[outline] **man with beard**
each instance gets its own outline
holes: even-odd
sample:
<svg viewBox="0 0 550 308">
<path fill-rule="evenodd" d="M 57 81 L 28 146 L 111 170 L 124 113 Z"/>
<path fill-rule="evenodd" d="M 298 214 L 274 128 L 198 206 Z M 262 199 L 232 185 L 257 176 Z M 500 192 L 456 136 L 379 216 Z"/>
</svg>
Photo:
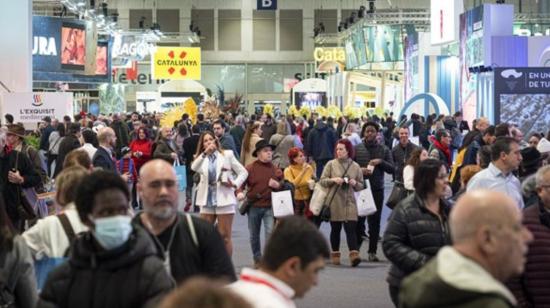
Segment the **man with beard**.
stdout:
<svg viewBox="0 0 550 308">
<path fill-rule="evenodd" d="M 115 133 L 113 129 L 109 127 L 105 127 L 99 131 L 98 136 L 99 147 L 94 155 L 93 159 L 93 163 L 94 167 L 98 167 L 103 169 L 107 171 L 117 172 L 115 161 L 114 146 L 115 148 L 117 138 Z"/>
<path fill-rule="evenodd" d="M 178 187 L 175 172 L 171 164 L 157 158 L 145 164 L 140 171 L 140 181 L 137 185 L 139 195 L 143 203 L 144 211 L 134 218 L 134 223 L 144 227 L 147 229 L 156 246 L 159 256 L 164 259 L 165 265 L 178 284 L 190 277 L 200 275 L 215 278 L 220 278 L 230 281 L 236 280 L 234 267 L 224 245 L 222 238 L 214 226 L 201 219 L 177 212 L 178 196 Z"/>
<path fill-rule="evenodd" d="M 392 157 L 395 164 L 395 170 L 394 177 L 396 181 L 403 183 L 403 171 L 407 161 L 408 161 L 413 150 L 418 147 L 409 140 L 409 127 L 400 127 L 399 130 L 399 143 L 394 146 L 392 150 Z"/>
</svg>

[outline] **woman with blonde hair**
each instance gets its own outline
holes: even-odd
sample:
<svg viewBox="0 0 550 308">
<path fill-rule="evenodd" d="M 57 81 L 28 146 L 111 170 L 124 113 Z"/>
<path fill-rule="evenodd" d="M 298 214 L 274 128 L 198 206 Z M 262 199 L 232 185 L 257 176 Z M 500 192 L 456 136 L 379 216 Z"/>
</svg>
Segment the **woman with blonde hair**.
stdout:
<svg viewBox="0 0 550 308">
<path fill-rule="evenodd" d="M 241 156 L 241 163 L 245 166 L 249 165 L 257 159 L 252 155 L 255 148 L 256 143 L 263 138 L 260 137 L 262 133 L 261 122 L 249 122 L 246 128 L 246 131 L 243 139 L 241 153 L 240 158 Z"/>
<path fill-rule="evenodd" d="M 56 178 L 56 195 L 55 200 L 57 204 L 61 209 L 61 213 L 38 220 L 36 224 L 26 231 L 22 235 L 34 258 L 37 262 L 36 267 L 39 289 L 45 281 L 48 272 L 56 265 L 62 262 L 67 256 L 68 249 L 77 234 L 88 230 L 87 226 L 83 224 L 79 217 L 74 201 L 76 200 L 77 188 L 83 179 L 90 171 L 80 166 L 75 165 L 63 169 Z M 82 152 L 88 157 L 86 153 Z"/>
<path fill-rule="evenodd" d="M 235 190 L 242 185 L 248 176 L 248 172 L 239 162 L 235 157 L 232 150 L 223 150 L 216 136 L 211 131 L 206 131 L 201 134 L 198 144 L 195 158 L 191 165 L 191 169 L 200 175 L 200 180 L 197 186 L 197 193 L 195 201 L 196 205 L 200 206 L 200 213 L 201 217 L 213 224 L 217 220 L 217 227 L 225 243 L 226 249 L 229 255 L 232 255 L 232 242 L 231 238 L 233 218 L 237 201 L 235 194 Z"/>
</svg>

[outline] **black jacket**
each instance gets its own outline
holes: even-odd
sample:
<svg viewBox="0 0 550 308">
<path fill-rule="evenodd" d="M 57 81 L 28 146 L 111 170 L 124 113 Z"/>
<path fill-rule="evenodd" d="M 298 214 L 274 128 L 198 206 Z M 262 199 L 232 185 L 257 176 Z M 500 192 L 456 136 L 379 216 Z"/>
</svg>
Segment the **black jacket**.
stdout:
<svg viewBox="0 0 550 308">
<path fill-rule="evenodd" d="M 405 148 L 401 147 L 400 143 L 393 147 L 392 151 L 392 156 L 394 163 L 395 168 L 394 179 L 399 182 L 403 183 L 403 171 L 410 156 L 413 150 L 417 148 L 416 145 L 409 141 Z"/>
<path fill-rule="evenodd" d="M 101 168 L 106 171 L 111 171 L 116 173 L 117 171 L 115 163 L 113 159 L 107 150 L 106 150 L 101 146 L 99 146 L 93 157 L 93 166 Z"/>
<path fill-rule="evenodd" d="M 81 147 L 80 143 L 77 137 L 73 135 L 66 135 L 61 141 L 59 145 L 58 155 L 56 161 L 56 165 L 54 175 L 54 179 L 63 168 L 63 164 L 66 156 L 72 151 Z"/>
<path fill-rule="evenodd" d="M 389 150 L 385 145 L 374 142 L 368 143 L 364 140 L 355 147 L 355 160 L 361 168 L 366 168 L 371 159 L 382 159 L 382 163 L 376 166 L 375 167 L 373 173 L 369 176 L 365 176 L 365 179 L 370 180 L 372 190 L 384 190 L 384 172 L 391 174 L 394 174 L 394 165 L 392 157 Z"/>
<path fill-rule="evenodd" d="M 40 140 L 39 149 L 44 151 L 48 151 L 49 147 L 49 139 L 51 132 L 53 132 L 55 130 L 51 125 L 47 125 L 42 131 L 41 137 Z"/>
<path fill-rule="evenodd" d="M 194 158 L 194 156 L 196 152 L 198 143 L 200 136 L 201 135 L 195 134 L 194 134 L 189 137 L 184 139 L 182 147 L 183 147 L 185 159 L 185 163 L 189 166 L 190 166 Z M 187 168 L 188 171 L 192 168 Z"/>
<path fill-rule="evenodd" d="M 40 175 L 35 170 L 34 166 L 27 156 L 17 151 L 12 151 L 7 155 L 4 153 L 0 154 L 0 188 L 5 201 L 7 213 L 13 224 L 20 220 L 17 207 L 19 200 L 18 196 L 21 188 L 29 188 L 37 186 L 41 181 Z M 19 170 L 20 174 L 24 179 L 23 185 L 14 184 L 8 181 L 8 172 L 13 169 Z"/>
<path fill-rule="evenodd" d="M 145 230 L 135 226 L 129 240 L 124 245 L 116 249 L 108 251 L 100 251 L 91 233 L 87 232 L 77 238 L 71 248 L 68 262 L 64 263 L 50 272 L 40 296 L 37 308 L 56 307 L 77 307 L 81 308 L 92 307 L 128 308 L 139 307 L 154 307 L 162 297 L 173 288 L 174 284 L 166 270 L 162 261 L 156 256 L 154 246 Z"/>
<path fill-rule="evenodd" d="M 419 269 L 438 253 L 440 248 L 451 243 L 448 225 L 448 205 L 442 200 L 439 205 L 443 208 L 442 221 L 425 207 L 424 203 L 415 192 L 399 203 L 394 209 L 389 219 L 383 239 L 382 247 L 385 255 L 392 264 L 389 271 L 387 281 L 392 286 L 399 287 L 401 282 L 406 276 Z"/>
<path fill-rule="evenodd" d="M 329 126 L 323 122 L 319 120 L 312 130 L 308 134 L 306 146 L 306 152 L 308 155 L 313 157 L 313 159 L 317 161 L 322 160 L 330 160 L 334 158 L 334 151 L 337 140 L 336 132 L 334 128 Z"/>
<path fill-rule="evenodd" d="M 231 281 L 235 281 L 236 277 L 234 268 L 231 259 L 226 251 L 224 243 L 220 235 L 213 225 L 199 218 L 192 217 L 193 224 L 197 237 L 198 246 L 194 244 L 186 217 L 182 214 L 178 214 L 178 222 L 173 226 L 168 228 L 162 233 L 157 236 L 149 233 L 157 249 L 157 253 L 159 257 L 163 258 L 163 250 L 168 244 L 173 228 L 176 227 L 173 243 L 170 249 L 170 260 L 172 275 L 175 280 L 178 284 L 193 276 L 204 276 Z M 137 225 L 144 227 L 140 215 L 136 215 L 133 222 Z"/>
</svg>

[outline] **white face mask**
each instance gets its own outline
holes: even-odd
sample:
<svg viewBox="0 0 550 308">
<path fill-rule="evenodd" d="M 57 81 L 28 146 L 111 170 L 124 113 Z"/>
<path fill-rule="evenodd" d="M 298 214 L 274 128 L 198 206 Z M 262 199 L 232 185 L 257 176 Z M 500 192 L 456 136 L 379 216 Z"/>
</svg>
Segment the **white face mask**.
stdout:
<svg viewBox="0 0 550 308">
<path fill-rule="evenodd" d="M 128 241 L 130 235 L 133 229 L 131 222 L 132 217 L 125 215 L 118 215 L 116 216 L 94 219 L 95 227 L 93 234 L 96 239 L 101 245 L 101 246 L 107 250 L 118 248 Z"/>
</svg>

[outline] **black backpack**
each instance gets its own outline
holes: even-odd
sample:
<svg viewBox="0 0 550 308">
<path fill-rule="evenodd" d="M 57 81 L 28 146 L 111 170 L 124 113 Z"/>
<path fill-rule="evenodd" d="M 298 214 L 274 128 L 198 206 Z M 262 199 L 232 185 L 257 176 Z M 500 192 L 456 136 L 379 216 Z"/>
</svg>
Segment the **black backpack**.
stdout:
<svg viewBox="0 0 550 308">
<path fill-rule="evenodd" d="M 5 263 L 6 253 L 0 253 L 0 265 L 2 266 L 0 269 L 0 308 L 12 308 L 16 307 L 15 305 L 14 286 L 10 286 L 9 281 L 9 275 L 6 271 L 4 264 Z"/>
</svg>

